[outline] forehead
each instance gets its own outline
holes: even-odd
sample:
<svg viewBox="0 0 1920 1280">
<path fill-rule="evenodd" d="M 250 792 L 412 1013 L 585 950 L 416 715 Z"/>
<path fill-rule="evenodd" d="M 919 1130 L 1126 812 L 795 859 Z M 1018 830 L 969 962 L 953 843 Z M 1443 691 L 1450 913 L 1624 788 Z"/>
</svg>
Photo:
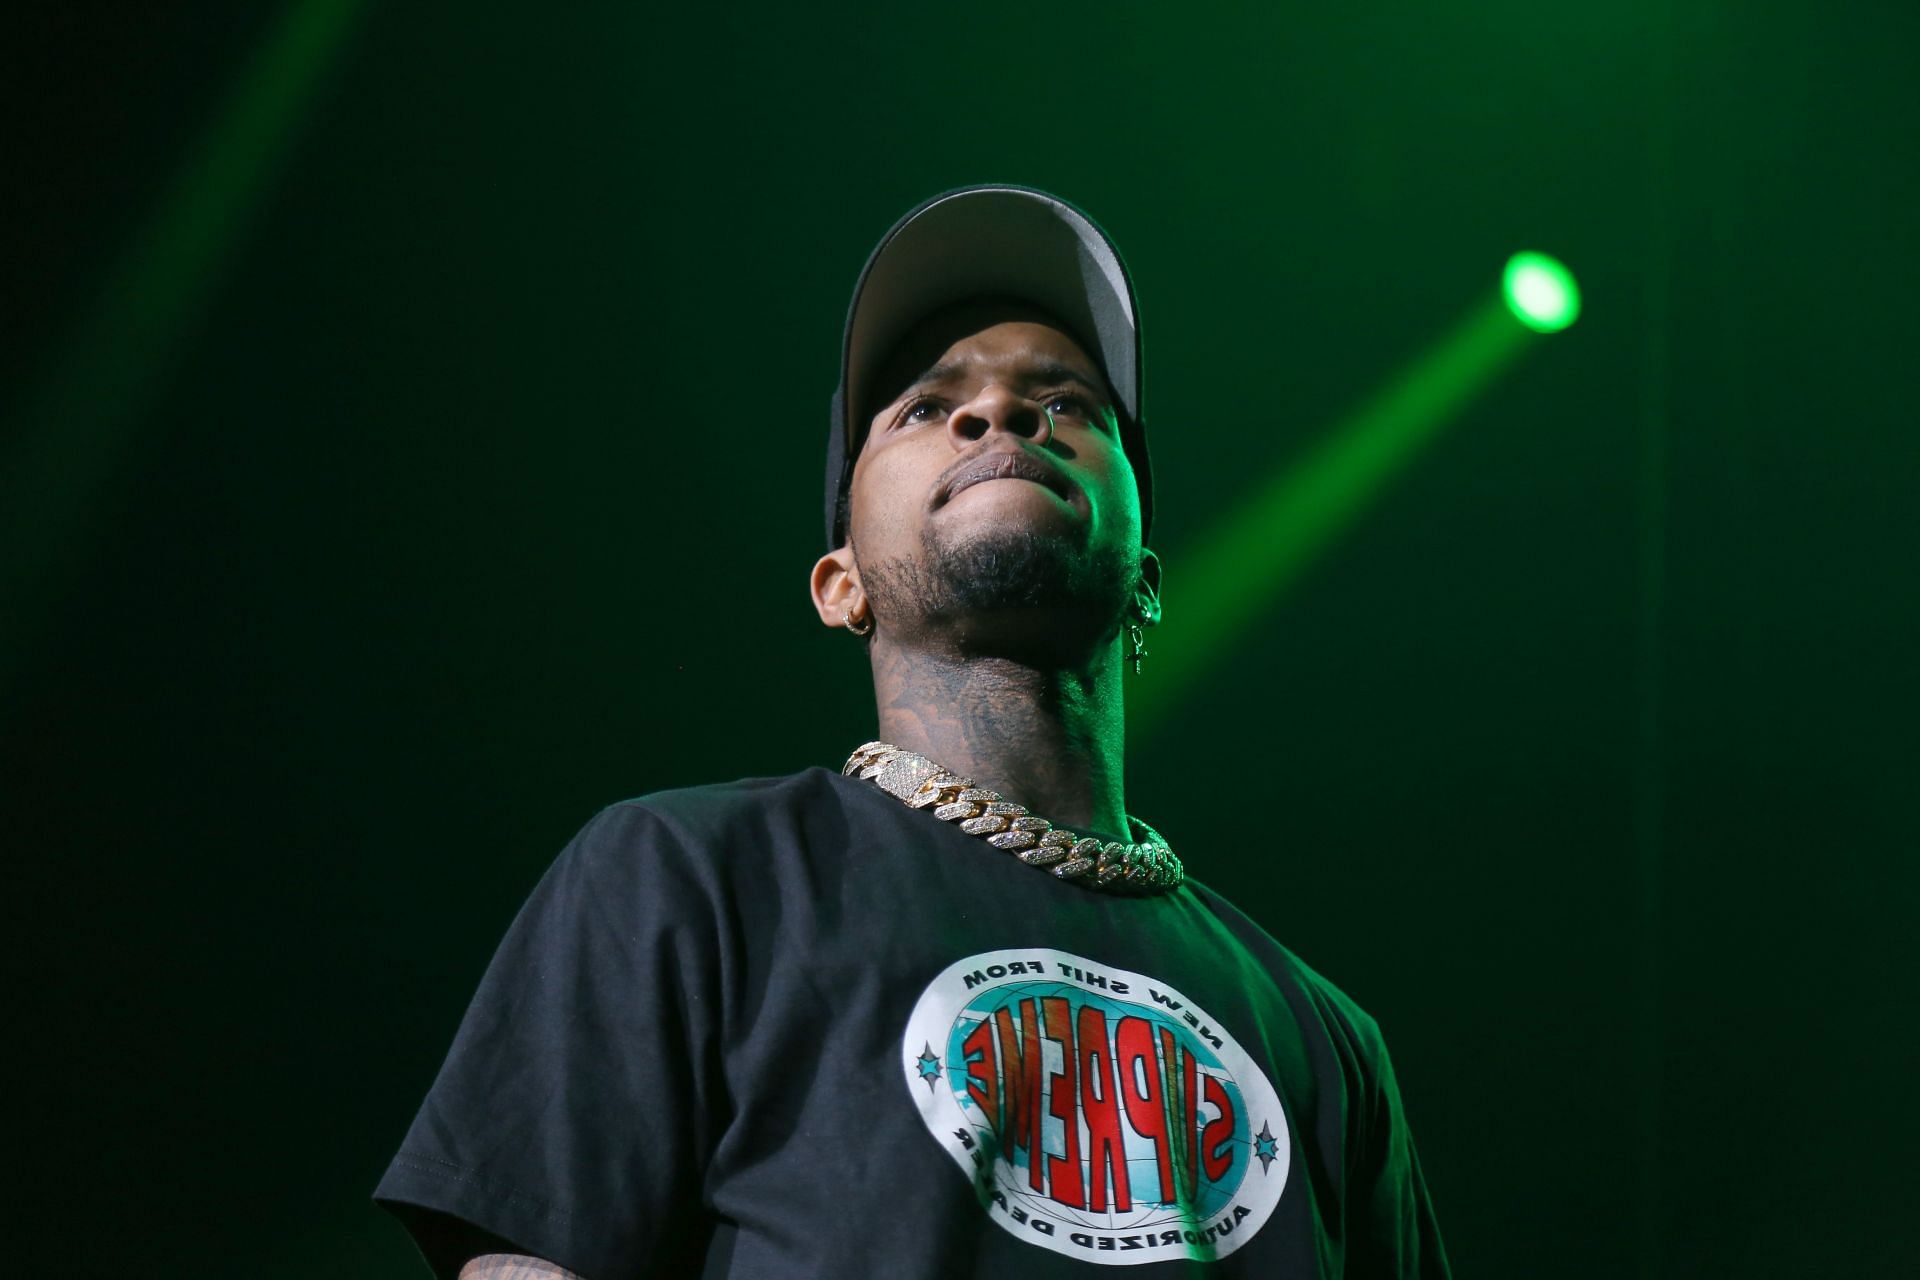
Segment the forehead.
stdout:
<svg viewBox="0 0 1920 1280">
<path fill-rule="evenodd" d="M 1030 368 L 1048 366 L 1073 372 L 1103 394 L 1111 397 L 1099 366 L 1076 339 L 1048 313 L 1021 301 L 988 299 L 968 301 L 942 309 L 917 323 L 886 357 L 862 401 L 867 416 L 890 403 L 930 371 L 992 375 L 1014 375 Z"/>
</svg>

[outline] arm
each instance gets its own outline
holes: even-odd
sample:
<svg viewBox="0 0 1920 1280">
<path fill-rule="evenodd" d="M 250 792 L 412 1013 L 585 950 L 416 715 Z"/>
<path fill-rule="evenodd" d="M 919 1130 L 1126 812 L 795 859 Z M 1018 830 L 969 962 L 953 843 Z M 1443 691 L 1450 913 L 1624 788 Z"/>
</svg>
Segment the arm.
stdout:
<svg viewBox="0 0 1920 1280">
<path fill-rule="evenodd" d="M 440 1280 L 455 1280 L 469 1261 L 497 1256 L 512 1263 L 504 1278 L 700 1274 L 710 1235 L 700 1182 L 722 1118 L 719 1094 L 718 917 L 700 854 L 684 850 L 662 819 L 640 806 L 622 805 L 603 811 L 548 870 L 497 950 L 437 1079 L 375 1196 L 401 1220 Z"/>
<path fill-rule="evenodd" d="M 1353 1174 L 1354 1201 L 1348 1211 L 1351 1225 L 1347 1275 L 1380 1280 L 1447 1280 L 1451 1273 L 1418 1157 L 1406 1119 L 1394 1071 L 1377 1027 L 1369 1019 L 1366 1025 L 1373 1067 L 1372 1097 L 1368 1098 L 1359 1163 Z"/>
<path fill-rule="evenodd" d="M 469 1260 L 460 1271 L 458 1280 L 584 1280 L 584 1278 L 555 1264 L 524 1255 L 488 1254 Z"/>
</svg>

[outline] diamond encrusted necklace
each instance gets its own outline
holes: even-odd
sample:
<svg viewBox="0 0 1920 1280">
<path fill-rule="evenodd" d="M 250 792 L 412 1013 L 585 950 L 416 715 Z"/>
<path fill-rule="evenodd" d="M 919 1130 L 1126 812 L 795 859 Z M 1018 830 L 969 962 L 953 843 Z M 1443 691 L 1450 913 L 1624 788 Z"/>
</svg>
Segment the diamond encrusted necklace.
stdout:
<svg viewBox="0 0 1920 1280">
<path fill-rule="evenodd" d="M 1054 826 L 1051 822 L 916 753 L 877 740 L 856 748 L 843 767 L 842 774 L 868 780 L 913 809 L 931 808 L 935 819 L 956 823 L 965 834 L 982 837 L 994 847 L 1011 852 L 1030 866 L 1049 870 L 1057 878 L 1095 890 L 1127 894 L 1151 894 L 1175 889 L 1184 880 L 1184 867 L 1155 830 L 1130 815 L 1126 818 L 1136 843 L 1106 842 Z"/>
</svg>

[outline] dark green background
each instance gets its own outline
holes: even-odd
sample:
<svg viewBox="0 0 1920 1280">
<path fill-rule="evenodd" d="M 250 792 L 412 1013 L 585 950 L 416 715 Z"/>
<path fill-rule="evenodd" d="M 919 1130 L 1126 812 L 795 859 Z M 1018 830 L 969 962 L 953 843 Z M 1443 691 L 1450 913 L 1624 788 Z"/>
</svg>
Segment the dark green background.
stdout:
<svg viewBox="0 0 1920 1280">
<path fill-rule="evenodd" d="M 1449 1244 L 1462 1277 L 1909 1275 L 1916 1247 L 1915 644 L 1914 223 L 1920 9 L 1717 3 L 1176 6 L 748 6 L 366 5 L 184 330 L 44 596 L 1 602 L 24 647 L 1 695 L 0 770 L 16 959 L 10 1055 L 29 1078 L 12 1096 L 16 1267 L 62 1275 L 411 1276 L 410 1247 L 366 1198 L 434 1071 L 492 945 L 550 856 L 600 804 L 661 787 L 837 763 L 872 727 L 859 646 L 814 622 L 804 583 L 819 540 L 819 461 L 845 297 L 871 241 L 919 197 L 971 180 L 1024 180 L 1082 202 L 1119 238 L 1143 291 L 1168 616 L 1154 643 L 1180 645 L 1182 551 L 1260 477 L 1284 467 L 1486 294 L 1507 252 L 1545 248 L 1581 273 L 1589 311 L 1475 403 L 1132 757 L 1129 801 L 1188 861 L 1378 1016 L 1391 1042 Z M 266 6 L 42 6 L 7 16 L 4 408 L 23 403 L 60 356 L 276 17 Z"/>
</svg>

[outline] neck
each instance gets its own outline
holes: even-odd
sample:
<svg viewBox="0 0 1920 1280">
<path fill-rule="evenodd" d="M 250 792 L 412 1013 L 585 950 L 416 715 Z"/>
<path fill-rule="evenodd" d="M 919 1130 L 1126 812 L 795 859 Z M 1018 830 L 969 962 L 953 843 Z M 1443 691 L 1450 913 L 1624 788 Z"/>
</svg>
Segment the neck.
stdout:
<svg viewBox="0 0 1920 1280">
<path fill-rule="evenodd" d="M 1003 658 L 936 653 L 899 646 L 882 633 L 874 638 L 872 656 L 880 739 L 927 757 L 1060 825 L 1128 841 L 1123 782 L 1123 722 L 1118 645 L 1106 644 L 1086 667 L 1067 670 L 1044 669 Z"/>
</svg>

